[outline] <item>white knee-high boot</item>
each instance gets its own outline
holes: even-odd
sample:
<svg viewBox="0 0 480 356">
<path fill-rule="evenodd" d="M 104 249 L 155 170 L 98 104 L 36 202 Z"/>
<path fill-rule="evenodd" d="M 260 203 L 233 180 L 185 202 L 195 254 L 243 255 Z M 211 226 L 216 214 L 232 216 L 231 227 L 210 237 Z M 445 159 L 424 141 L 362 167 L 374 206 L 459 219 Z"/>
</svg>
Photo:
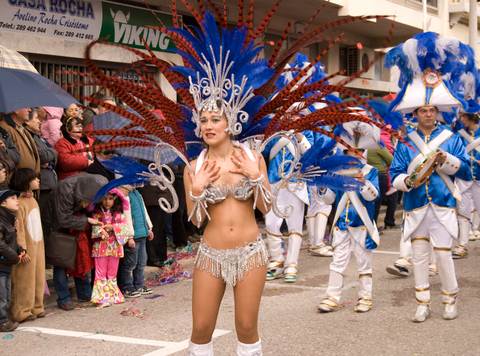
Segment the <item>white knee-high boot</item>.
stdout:
<svg viewBox="0 0 480 356">
<path fill-rule="evenodd" d="M 454 264 L 451 252 L 445 249 L 437 248 L 435 251 L 437 263 L 439 270 L 439 274 L 441 282 L 442 292 L 442 301 L 445 307 L 443 318 L 448 320 L 455 319 L 458 315 L 456 299 L 458 291 L 458 285 L 456 277 Z"/>
<path fill-rule="evenodd" d="M 284 259 L 282 244 L 282 238 L 279 236 L 274 235 L 267 232 L 267 236 L 266 239 L 267 245 L 269 252 L 271 261 L 282 262 L 283 262 L 285 258 Z"/>
<path fill-rule="evenodd" d="M 292 234 L 288 239 L 287 255 L 286 258 L 285 265 L 287 266 L 293 264 L 297 265 L 302 242 L 302 238 L 303 237 L 298 234 Z"/>
<path fill-rule="evenodd" d="M 465 247 L 468 243 L 469 239 L 469 233 L 471 229 L 471 225 L 469 220 L 466 218 L 462 216 L 458 216 L 459 232 L 459 239 L 458 237 L 459 244 Z"/>
<path fill-rule="evenodd" d="M 211 340 L 209 343 L 205 344 L 196 344 L 190 341 L 189 346 L 188 352 L 188 356 L 212 356 L 214 355 L 213 348 L 213 343 Z"/>
<path fill-rule="evenodd" d="M 263 355 L 262 351 L 262 347 L 261 340 L 260 340 L 255 343 L 251 344 L 246 344 L 239 341 L 238 340 L 237 347 L 237 356 L 261 356 Z"/>
<path fill-rule="evenodd" d="M 308 217 L 306 218 L 306 222 L 307 228 L 309 241 L 310 247 L 315 246 L 316 244 L 315 224 L 315 217 Z"/>
<path fill-rule="evenodd" d="M 430 297 L 429 274 L 428 270 L 431 247 L 430 242 L 425 238 L 421 237 L 421 238 L 412 239 L 412 257 L 415 285 L 415 293 L 417 304 L 417 310 L 413 320 L 415 322 L 422 322 L 426 320 L 430 314 Z"/>
<path fill-rule="evenodd" d="M 332 270 L 330 270 L 328 285 L 326 293 L 327 298 L 333 298 L 338 304 L 340 301 L 342 292 L 344 276 L 340 273 Z"/>
</svg>

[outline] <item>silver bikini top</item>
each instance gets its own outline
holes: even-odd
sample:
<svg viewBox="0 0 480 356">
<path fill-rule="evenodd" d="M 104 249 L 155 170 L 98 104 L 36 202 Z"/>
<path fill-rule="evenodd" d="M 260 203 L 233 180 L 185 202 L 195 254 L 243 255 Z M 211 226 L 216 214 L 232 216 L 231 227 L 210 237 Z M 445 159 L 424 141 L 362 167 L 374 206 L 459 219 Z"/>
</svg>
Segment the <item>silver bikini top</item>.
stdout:
<svg viewBox="0 0 480 356">
<path fill-rule="evenodd" d="M 244 201 L 248 200 L 253 196 L 254 190 L 250 180 L 244 177 L 237 185 L 233 186 L 218 186 L 211 184 L 205 189 L 206 199 L 209 204 L 215 204 L 223 201 L 230 196 L 237 200 Z"/>
<path fill-rule="evenodd" d="M 219 186 L 211 184 L 205 188 L 206 199 L 208 204 L 214 204 L 219 203 L 223 201 L 230 196 L 237 200 L 241 201 L 245 201 L 249 199 L 253 196 L 254 192 L 254 185 L 248 178 L 244 178 L 239 181 L 239 183 L 233 186 L 231 185 Z M 196 164 L 195 170 L 197 173 L 204 161 L 206 157 L 206 149 L 201 152 L 198 158 Z M 237 145 L 244 149 L 248 157 L 254 160 L 254 156 L 252 151 L 247 147 L 241 144 Z"/>
</svg>

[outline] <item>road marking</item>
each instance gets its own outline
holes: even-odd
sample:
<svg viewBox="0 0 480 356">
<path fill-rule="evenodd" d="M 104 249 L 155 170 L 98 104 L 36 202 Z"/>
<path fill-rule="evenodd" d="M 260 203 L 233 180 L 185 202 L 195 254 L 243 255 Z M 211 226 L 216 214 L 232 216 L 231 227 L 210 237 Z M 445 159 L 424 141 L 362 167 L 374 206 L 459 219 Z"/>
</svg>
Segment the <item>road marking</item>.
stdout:
<svg viewBox="0 0 480 356">
<path fill-rule="evenodd" d="M 153 351 L 149 353 L 142 355 L 145 356 L 167 356 L 180 351 L 186 350 L 189 346 L 190 339 L 187 339 L 170 346 L 166 348 Z M 226 330 L 216 329 L 213 334 L 212 339 L 231 333 L 231 331 L 230 330 Z"/>
<path fill-rule="evenodd" d="M 172 342 L 149 339 L 136 338 L 103 334 L 99 333 L 95 333 L 75 331 L 40 327 L 20 327 L 16 330 L 22 331 L 60 336 L 73 337 L 85 339 L 114 342 L 137 345 L 143 345 L 147 346 L 162 347 L 159 349 L 145 355 L 154 356 L 165 356 L 173 354 L 173 353 L 187 349 L 189 344 L 189 339 L 178 342 Z M 215 329 L 213 336 L 213 339 L 227 334 L 231 332 L 230 330 Z"/>
<path fill-rule="evenodd" d="M 381 254 L 385 254 L 398 255 L 400 254 L 400 252 L 394 251 L 390 251 L 378 250 L 374 250 L 373 253 Z"/>
<path fill-rule="evenodd" d="M 287 289 L 291 288 L 296 289 L 307 290 L 326 291 L 328 286 L 328 285 L 319 286 L 317 287 L 312 286 L 308 286 L 297 284 L 277 283 L 273 282 L 275 283 L 267 283 L 265 284 L 265 288 L 269 289 L 282 288 L 287 288 Z M 347 283 L 343 288 L 343 290 L 347 290 L 357 286 L 358 283 L 355 281 L 353 282 Z"/>
</svg>

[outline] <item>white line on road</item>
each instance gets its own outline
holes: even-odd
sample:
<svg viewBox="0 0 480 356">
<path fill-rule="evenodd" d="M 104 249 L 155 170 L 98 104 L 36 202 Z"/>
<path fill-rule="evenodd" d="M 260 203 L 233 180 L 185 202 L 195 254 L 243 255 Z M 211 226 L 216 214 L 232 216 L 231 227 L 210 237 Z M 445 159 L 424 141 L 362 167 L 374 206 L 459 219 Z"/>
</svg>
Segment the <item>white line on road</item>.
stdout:
<svg viewBox="0 0 480 356">
<path fill-rule="evenodd" d="M 388 254 L 395 255 L 399 255 L 399 252 L 395 251 L 390 251 L 378 250 L 374 250 L 373 253 L 382 254 Z"/>
<path fill-rule="evenodd" d="M 170 342 L 157 340 L 137 338 L 119 336 L 96 333 L 74 331 L 40 327 L 20 327 L 16 330 L 22 331 L 60 336 L 72 337 L 104 341 L 115 342 L 138 345 L 152 346 L 161 348 L 145 355 L 152 356 L 165 356 L 170 355 L 176 352 L 188 349 L 189 339 L 178 342 Z M 225 335 L 231 332 L 230 330 L 215 329 L 213 336 L 215 338 Z"/>
<path fill-rule="evenodd" d="M 166 342 L 157 340 L 136 338 L 127 337 L 103 334 L 99 333 L 83 332 L 67 330 L 39 327 L 19 327 L 18 330 L 37 333 L 54 335 L 80 338 L 107 341 L 141 345 L 153 346 L 162 347 L 166 347 L 172 344 L 177 344 L 174 342 Z"/>
</svg>

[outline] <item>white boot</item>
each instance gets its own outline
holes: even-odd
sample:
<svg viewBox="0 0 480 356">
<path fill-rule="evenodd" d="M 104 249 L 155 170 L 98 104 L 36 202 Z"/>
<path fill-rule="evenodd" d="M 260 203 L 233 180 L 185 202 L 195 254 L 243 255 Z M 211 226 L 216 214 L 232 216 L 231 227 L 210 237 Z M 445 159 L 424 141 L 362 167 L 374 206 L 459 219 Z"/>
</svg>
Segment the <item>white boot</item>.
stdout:
<svg viewBox="0 0 480 356">
<path fill-rule="evenodd" d="M 240 343 L 242 342 L 238 341 L 237 344 L 237 348 L 236 353 L 237 351 L 237 356 L 261 356 L 263 355 L 262 350 L 261 340 L 260 340 L 255 343 L 251 344 Z"/>
<path fill-rule="evenodd" d="M 297 279 L 298 267 L 298 260 L 301 246 L 302 242 L 302 237 L 298 234 L 291 234 L 288 240 L 287 254 L 286 256 L 284 274 L 284 281 L 288 283 L 295 283 Z"/>
<path fill-rule="evenodd" d="M 209 343 L 205 344 L 196 344 L 190 341 L 189 346 L 188 352 L 188 356 L 212 356 L 214 355 L 213 348 L 213 343 L 211 340 Z"/>
<path fill-rule="evenodd" d="M 326 293 L 326 297 L 322 299 L 322 300 L 318 306 L 318 311 L 322 313 L 326 313 L 335 311 L 341 308 L 340 302 L 341 294 L 343 286 L 343 280 L 344 278 L 342 274 L 332 270 L 330 270 L 328 286 Z"/>
<path fill-rule="evenodd" d="M 267 269 L 266 280 L 270 281 L 280 277 L 283 273 L 284 265 L 284 258 L 283 254 L 282 241 L 281 237 L 270 234 L 267 231 L 267 238 L 266 236 L 267 246 L 269 251 L 270 257 L 270 261 L 268 265 L 267 264 Z"/>
<path fill-rule="evenodd" d="M 444 312 L 442 316 L 444 320 L 452 320 L 457 318 L 458 317 L 458 313 L 456 300 L 457 294 L 456 292 L 451 293 L 444 291 L 442 291 L 442 295 L 443 303 L 445 306 Z"/>
<path fill-rule="evenodd" d="M 324 243 L 324 238 L 328 220 L 328 217 L 322 214 L 318 214 L 315 218 L 309 218 L 314 220 L 313 227 L 313 233 L 314 239 L 313 237 L 309 251 L 313 256 L 329 257 L 333 256 L 333 247 L 329 246 Z"/>
<path fill-rule="evenodd" d="M 430 308 L 429 304 L 418 304 L 416 312 L 412 320 L 414 322 L 421 323 L 419 322 L 424 322 L 430 315 Z"/>
</svg>

